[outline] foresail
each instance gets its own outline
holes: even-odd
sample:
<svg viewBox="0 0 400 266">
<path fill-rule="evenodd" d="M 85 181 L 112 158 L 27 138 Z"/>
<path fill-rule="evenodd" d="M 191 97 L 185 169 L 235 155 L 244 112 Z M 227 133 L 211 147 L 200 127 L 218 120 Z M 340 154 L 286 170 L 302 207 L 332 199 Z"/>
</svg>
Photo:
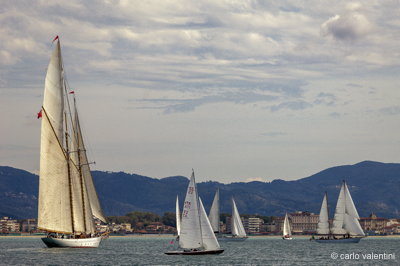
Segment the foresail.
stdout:
<svg viewBox="0 0 400 266">
<path fill-rule="evenodd" d="M 330 233 L 329 222 L 329 218 L 327 200 L 327 194 L 325 193 L 322 203 L 320 211 L 318 224 L 317 227 L 317 234 L 328 234 Z"/>
<path fill-rule="evenodd" d="M 176 223 L 177 235 L 180 236 L 181 224 L 181 216 L 180 214 L 179 199 L 177 195 L 176 202 Z"/>
<path fill-rule="evenodd" d="M 86 151 L 82 135 L 81 126 L 80 128 L 79 119 L 76 114 L 76 131 L 79 144 L 79 150 L 81 170 L 82 175 L 84 179 L 85 185 L 87 192 L 88 199 L 90 203 L 90 206 L 92 215 L 99 219 L 105 223 L 107 222 L 102 210 L 98 197 L 98 195 L 93 182 L 93 178 L 90 169 Z"/>
<path fill-rule="evenodd" d="M 205 250 L 215 250 L 219 248 L 220 248 L 220 246 L 213 231 L 213 229 L 208 218 L 201 200 L 199 197 L 199 204 L 200 208 L 199 211 L 201 227 L 202 237 L 203 246 Z"/>
<path fill-rule="evenodd" d="M 214 232 L 219 232 L 220 217 L 219 204 L 219 189 L 217 189 L 210 211 L 209 216 L 209 220 L 213 229 Z"/>
<path fill-rule="evenodd" d="M 357 211 L 355 206 L 348 188 L 348 187 L 346 183 L 344 184 L 345 188 L 345 194 L 346 202 L 345 200 L 346 213 L 353 217 L 358 219 L 360 218 Z"/>
<path fill-rule="evenodd" d="M 340 191 L 336 207 L 335 212 L 333 223 L 332 232 L 334 234 L 346 234 L 346 232 L 343 228 L 344 219 L 345 211 L 345 203 L 346 199 L 344 183 L 343 184 Z"/>
<path fill-rule="evenodd" d="M 232 235 L 240 237 L 245 237 L 246 235 L 246 233 L 241 220 L 238 210 L 235 203 L 234 199 L 232 197 Z"/>
<path fill-rule="evenodd" d="M 181 228 L 179 244 L 181 248 L 187 248 L 189 249 L 194 248 L 198 248 L 202 247 L 202 237 L 200 224 L 199 209 L 197 190 L 195 179 L 193 171 L 188 187 L 185 199 L 184 206 L 182 214 Z"/>
<path fill-rule="evenodd" d="M 41 137 L 40 152 L 40 166 L 38 210 L 38 227 L 43 230 L 67 233 L 72 233 L 72 222 L 71 201 L 69 189 L 69 185 L 67 159 L 64 147 L 63 119 L 64 101 L 62 79 L 61 55 L 59 41 L 52 54 L 48 68 L 45 83 L 44 97 L 42 111 Z"/>
<path fill-rule="evenodd" d="M 351 235 L 364 236 L 365 234 L 361 227 L 361 226 L 357 218 L 355 218 L 347 214 L 345 214 L 344 224 L 344 228 L 348 234 L 349 233 Z"/>
</svg>

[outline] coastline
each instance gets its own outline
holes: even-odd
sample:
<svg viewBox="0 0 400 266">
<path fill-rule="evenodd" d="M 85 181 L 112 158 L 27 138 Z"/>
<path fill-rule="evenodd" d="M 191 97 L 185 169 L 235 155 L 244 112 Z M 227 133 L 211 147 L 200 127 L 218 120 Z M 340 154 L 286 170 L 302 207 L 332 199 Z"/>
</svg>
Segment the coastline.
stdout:
<svg viewBox="0 0 400 266">
<path fill-rule="evenodd" d="M 176 238 L 176 235 L 170 234 L 129 234 L 127 235 L 112 235 L 108 237 L 111 238 L 172 238 L 170 237 Z M 0 239 L 3 238 L 41 238 L 45 236 L 43 235 L 0 235 Z M 282 238 L 282 236 L 280 235 L 257 235 L 253 236 L 249 236 L 249 238 L 257 239 L 258 238 Z M 375 235 L 373 236 L 366 236 L 366 238 L 399 238 L 400 240 L 400 235 L 385 235 L 381 236 L 379 235 Z M 310 235 L 294 235 L 292 236 L 295 240 L 296 238 L 301 239 L 308 239 L 312 236 Z"/>
</svg>

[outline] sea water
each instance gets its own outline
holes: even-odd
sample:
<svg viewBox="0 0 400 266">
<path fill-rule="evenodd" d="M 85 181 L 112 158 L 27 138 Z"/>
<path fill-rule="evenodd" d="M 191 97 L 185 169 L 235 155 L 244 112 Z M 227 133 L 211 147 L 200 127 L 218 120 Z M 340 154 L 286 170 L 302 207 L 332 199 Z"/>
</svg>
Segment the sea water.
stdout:
<svg viewBox="0 0 400 266">
<path fill-rule="evenodd" d="M 217 255 L 189 256 L 169 256 L 164 254 L 165 251 L 177 249 L 177 244 L 173 237 L 113 237 L 103 240 L 99 248 L 89 249 L 74 249 L 46 248 L 39 237 L 0 237 L 0 265 L 7 265 L 400 265 L 400 238 L 391 237 L 367 238 L 363 239 L 357 244 L 344 243 L 340 244 L 317 243 L 304 237 L 296 237 L 292 240 L 283 240 L 279 237 L 251 237 L 243 242 L 221 242 L 221 247 L 225 249 L 224 253 Z"/>
</svg>

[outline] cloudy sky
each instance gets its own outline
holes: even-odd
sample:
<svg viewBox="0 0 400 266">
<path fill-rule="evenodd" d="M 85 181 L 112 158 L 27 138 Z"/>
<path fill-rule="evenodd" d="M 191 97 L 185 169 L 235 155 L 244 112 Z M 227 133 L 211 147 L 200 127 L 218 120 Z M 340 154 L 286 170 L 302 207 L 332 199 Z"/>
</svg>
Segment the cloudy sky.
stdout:
<svg viewBox="0 0 400 266">
<path fill-rule="evenodd" d="M 92 160 L 97 161 L 93 169 L 136 173 L 153 177 L 180 175 L 189 176 L 193 167 L 199 181 L 212 180 L 223 182 L 282 179 L 290 180 L 308 176 L 329 167 L 368 160 L 400 162 L 400 6 L 398 1 L 333 1 L 301 1 L 141 1 L 27 1 L 1 0 L 0 9 L 0 163 L 38 173 L 40 122 L 36 117 L 42 103 L 45 73 L 53 46 L 51 42 L 56 35 L 60 36 L 67 79 L 70 86 L 75 90 L 80 108 L 81 120 Z"/>
</svg>

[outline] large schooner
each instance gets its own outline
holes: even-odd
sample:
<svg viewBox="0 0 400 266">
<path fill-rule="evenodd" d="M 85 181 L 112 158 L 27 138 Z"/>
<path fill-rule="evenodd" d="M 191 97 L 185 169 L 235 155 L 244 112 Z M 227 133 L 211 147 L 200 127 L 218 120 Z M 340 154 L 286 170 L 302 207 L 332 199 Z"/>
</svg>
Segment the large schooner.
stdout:
<svg viewBox="0 0 400 266">
<path fill-rule="evenodd" d="M 325 193 L 321 207 L 317 229 L 317 239 L 313 237 L 311 240 L 315 240 L 319 243 L 358 243 L 365 235 L 359 223 L 359 216 L 346 183 L 347 182 L 343 181 L 336 206 L 334 218 L 332 227 L 330 224 L 329 219 L 328 200 L 327 193 Z"/>
<path fill-rule="evenodd" d="M 43 105 L 40 113 L 42 117 L 41 130 L 40 159 L 40 169 L 38 211 L 38 228 L 47 232 L 47 237 L 41 239 L 49 247 L 98 247 L 103 237 L 96 231 L 94 217 L 106 223 L 106 221 L 101 208 L 91 174 L 81 130 L 74 91 L 69 91 L 65 78 L 61 53 L 60 41 L 57 35 L 53 42 L 57 41 L 48 66 L 45 82 Z"/>
</svg>

